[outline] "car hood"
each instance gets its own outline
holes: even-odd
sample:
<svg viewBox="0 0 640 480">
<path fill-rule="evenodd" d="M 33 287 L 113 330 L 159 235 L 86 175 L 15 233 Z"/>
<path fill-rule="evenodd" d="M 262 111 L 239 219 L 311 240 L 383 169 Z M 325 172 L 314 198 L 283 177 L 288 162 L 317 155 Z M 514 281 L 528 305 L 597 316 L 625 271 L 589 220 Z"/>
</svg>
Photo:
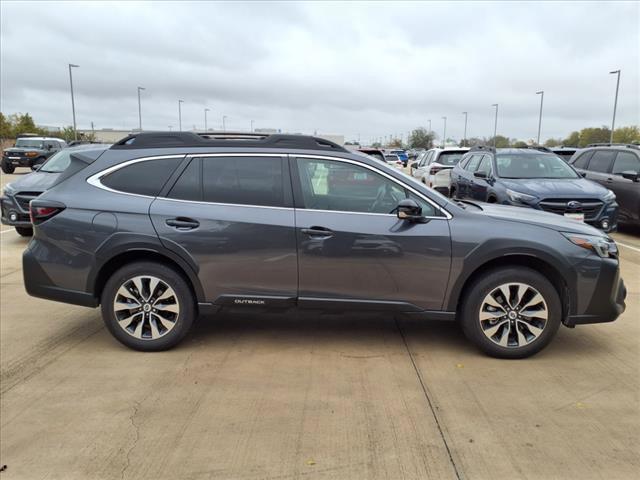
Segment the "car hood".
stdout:
<svg viewBox="0 0 640 480">
<path fill-rule="evenodd" d="M 19 179 L 11 183 L 11 188 L 17 192 L 22 191 L 39 192 L 43 192 L 51 187 L 60 174 L 59 173 L 41 172 L 37 171 L 20 177 Z"/>
<path fill-rule="evenodd" d="M 506 188 L 519 192 L 532 195 L 540 198 L 598 198 L 603 196 L 607 193 L 607 189 L 599 184 L 584 178 L 574 179 L 503 179 L 499 179 Z"/>
<path fill-rule="evenodd" d="M 585 223 L 556 214 L 533 209 L 525 207 L 509 206 L 505 205 L 482 203 L 478 202 L 477 205 L 481 207 L 483 211 L 475 210 L 468 210 L 483 215 L 489 216 L 497 219 L 537 225 L 558 231 L 603 236 L 605 235 L 599 230 Z"/>
</svg>

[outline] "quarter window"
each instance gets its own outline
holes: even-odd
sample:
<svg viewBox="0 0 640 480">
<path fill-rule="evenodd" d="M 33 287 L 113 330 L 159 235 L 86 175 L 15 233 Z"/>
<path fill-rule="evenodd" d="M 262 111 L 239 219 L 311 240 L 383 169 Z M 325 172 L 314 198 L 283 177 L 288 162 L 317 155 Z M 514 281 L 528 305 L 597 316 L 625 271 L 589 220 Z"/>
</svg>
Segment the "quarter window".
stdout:
<svg viewBox="0 0 640 480">
<path fill-rule="evenodd" d="M 638 172 L 640 171 L 640 161 L 636 155 L 630 152 L 618 152 L 614 163 L 613 172 L 611 173 L 619 175 L 623 172 L 627 171 Z"/>
<path fill-rule="evenodd" d="M 422 214 L 426 216 L 436 216 L 436 210 L 432 205 L 415 195 L 399 184 L 366 168 L 342 162 L 326 160 L 299 158 L 297 162 L 303 200 L 306 209 L 324 210 L 348 212 L 391 214 L 401 199 L 412 198 L 422 207 Z"/>
<path fill-rule="evenodd" d="M 607 150 L 597 150 L 593 155 L 589 164 L 589 171 L 608 173 L 616 153 L 615 151 Z"/>
<path fill-rule="evenodd" d="M 121 168 L 110 174 L 100 180 L 103 185 L 117 191 L 141 195 L 152 196 L 157 196 L 164 185 L 182 160 L 182 158 L 169 158 L 164 159 L 141 161 Z"/>
<path fill-rule="evenodd" d="M 473 155 L 471 159 L 465 166 L 465 170 L 472 172 L 474 172 L 477 168 L 483 155 Z"/>
<path fill-rule="evenodd" d="M 590 157 L 592 156 L 594 152 L 593 151 L 589 151 L 582 154 L 574 161 L 572 165 L 576 168 L 581 169 L 587 169 Z"/>
</svg>

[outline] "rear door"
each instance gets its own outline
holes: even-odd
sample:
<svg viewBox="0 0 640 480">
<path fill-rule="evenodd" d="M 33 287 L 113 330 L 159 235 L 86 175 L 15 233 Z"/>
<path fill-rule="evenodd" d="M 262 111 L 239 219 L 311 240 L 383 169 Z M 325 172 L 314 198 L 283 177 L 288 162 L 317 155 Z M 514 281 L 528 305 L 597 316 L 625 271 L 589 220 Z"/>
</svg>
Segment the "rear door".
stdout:
<svg viewBox="0 0 640 480">
<path fill-rule="evenodd" d="M 611 169 L 616 155 L 616 151 L 607 149 L 608 150 L 595 150 L 589 161 L 589 162 L 586 172 L 586 178 L 599 183 L 608 188 Z"/>
<path fill-rule="evenodd" d="M 299 301 L 301 305 L 323 307 L 350 307 L 409 311 L 414 309 L 441 310 L 446 289 L 451 255 L 448 221 L 444 213 L 419 195 L 380 170 L 351 160 L 309 156 L 291 158 L 291 164 L 296 206 L 296 227 L 299 269 Z M 409 196 L 422 205 L 423 213 L 431 218 L 425 225 L 400 221 L 392 211 L 400 200 Z"/>
<path fill-rule="evenodd" d="M 219 304 L 233 304 L 274 306 L 293 304 L 297 293 L 297 267 L 296 246 L 290 177 L 286 158 L 277 154 L 210 154 L 192 157 L 178 177 L 151 205 L 150 212 L 153 223 L 164 246 L 189 259 L 196 267 L 207 301 Z"/>
<path fill-rule="evenodd" d="M 475 179 L 473 175 L 477 168 L 484 154 L 474 154 L 468 162 L 464 166 L 462 170 L 459 170 L 458 185 L 458 197 L 463 198 L 471 196 L 471 189 Z"/>
<path fill-rule="evenodd" d="M 491 156 L 486 154 L 485 154 L 480 161 L 476 170 L 472 174 L 476 172 L 483 172 L 487 174 L 487 179 L 475 177 L 474 174 L 473 182 L 470 186 L 470 190 L 468 196 L 473 199 L 484 202 L 487 202 L 488 192 L 490 186 L 487 180 L 491 175 L 492 170 L 491 165 Z"/>
<path fill-rule="evenodd" d="M 619 214 L 621 219 L 627 221 L 636 221 L 640 220 L 640 183 L 627 179 L 622 176 L 622 172 L 640 172 L 640 160 L 635 153 L 628 151 L 618 151 L 613 166 L 609 181 L 606 186 L 612 190 L 616 195 L 619 206 Z"/>
</svg>

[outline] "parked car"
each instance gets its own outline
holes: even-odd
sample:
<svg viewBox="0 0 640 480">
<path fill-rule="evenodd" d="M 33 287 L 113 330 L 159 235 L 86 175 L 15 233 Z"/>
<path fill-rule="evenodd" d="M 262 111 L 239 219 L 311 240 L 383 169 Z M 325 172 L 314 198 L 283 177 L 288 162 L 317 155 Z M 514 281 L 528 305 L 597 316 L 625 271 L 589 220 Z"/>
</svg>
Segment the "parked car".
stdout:
<svg viewBox="0 0 640 480">
<path fill-rule="evenodd" d="M 107 149 L 110 145 L 97 145 L 93 144 L 64 149 L 54 154 L 42 165 L 37 167 L 36 171 L 21 177 L 15 181 L 6 185 L 0 198 L 1 223 L 6 225 L 13 226 L 21 236 L 31 236 L 33 232 L 29 214 L 29 202 L 40 195 L 52 185 L 69 164 L 71 154 L 80 152 L 88 156 L 97 156 Z"/>
<path fill-rule="evenodd" d="M 396 155 L 399 158 L 403 165 L 403 167 L 406 167 L 408 163 L 409 159 L 409 158 L 407 154 L 404 150 L 394 149 L 387 151 L 387 153 L 388 154 Z"/>
<path fill-rule="evenodd" d="M 186 334 L 198 313 L 212 313 L 229 306 L 251 309 L 305 308 L 337 311 L 374 310 L 424 319 L 459 320 L 467 337 L 487 354 L 505 358 L 519 358 L 534 354 L 549 343 L 560 326 L 613 321 L 624 311 L 626 290 L 620 277 L 617 247 L 612 239 L 589 225 L 531 209 L 450 200 L 394 168 L 323 139 L 296 135 L 256 135 L 254 139 L 207 139 L 190 132 L 146 133 L 132 134 L 94 158 L 81 153 L 71 154 L 71 163 L 51 188 L 29 203 L 35 232 L 23 256 L 25 290 L 34 296 L 101 309 L 106 326 L 119 341 L 133 349 L 151 351 L 174 347 Z"/>
<path fill-rule="evenodd" d="M 404 164 L 400 158 L 395 154 L 390 153 L 386 153 L 384 157 L 386 163 L 396 168 L 401 169 L 403 168 Z"/>
<path fill-rule="evenodd" d="M 588 179 L 598 183 L 611 190 L 615 193 L 619 205 L 618 218 L 619 222 L 636 225 L 640 224 L 640 185 L 638 176 L 640 171 L 640 145 L 612 145 L 608 144 L 585 148 L 570 161 L 571 165 Z"/>
<path fill-rule="evenodd" d="M 469 151 L 469 148 L 463 147 L 458 148 L 436 148 L 429 150 L 429 152 L 411 173 L 416 178 L 445 196 L 449 196 L 449 192 L 451 183 L 451 170 L 459 161 L 465 153 Z"/>
<path fill-rule="evenodd" d="M 558 147 L 550 147 L 548 150 L 561 158 L 565 161 L 568 162 L 575 153 L 579 151 L 579 148 L 573 147 L 560 146 Z"/>
<path fill-rule="evenodd" d="M 533 148 L 508 148 L 494 149 L 490 147 L 473 147 L 452 171 L 451 197 L 473 199 L 485 202 L 526 207 L 543 210 L 588 223 L 607 232 L 616 230 L 618 206 L 615 195 L 611 190 L 584 178 L 565 162 L 554 154 Z"/>
<path fill-rule="evenodd" d="M 35 137 L 29 136 L 16 139 L 15 146 L 4 150 L 1 162 L 1 168 L 3 172 L 9 174 L 14 172 L 16 167 L 28 167 L 34 170 L 39 165 L 45 162 L 50 156 L 63 149 L 67 146 L 63 139 L 51 137 Z"/>
</svg>

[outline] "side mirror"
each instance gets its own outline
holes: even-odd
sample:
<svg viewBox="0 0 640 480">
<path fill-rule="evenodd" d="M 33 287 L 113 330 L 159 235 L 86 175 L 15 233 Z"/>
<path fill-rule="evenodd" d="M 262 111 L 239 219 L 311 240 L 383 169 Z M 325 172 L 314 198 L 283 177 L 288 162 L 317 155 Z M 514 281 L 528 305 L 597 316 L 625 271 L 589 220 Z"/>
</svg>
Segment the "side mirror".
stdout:
<svg viewBox="0 0 640 480">
<path fill-rule="evenodd" d="M 578 172 L 582 177 L 586 177 L 587 173 L 588 172 L 584 171 L 582 172 Z"/>
<path fill-rule="evenodd" d="M 621 173 L 622 177 L 626 179 L 631 180 L 634 182 L 638 182 L 639 180 L 640 173 L 639 172 L 629 171 L 625 171 Z"/>
<path fill-rule="evenodd" d="M 488 179 L 488 172 L 484 171 L 477 171 L 473 173 L 476 178 Z"/>
<path fill-rule="evenodd" d="M 395 209 L 398 219 L 418 223 L 426 223 L 426 219 L 422 215 L 422 208 L 418 205 L 416 201 L 407 198 L 400 201 Z"/>
<path fill-rule="evenodd" d="M 41 168 L 43 164 L 37 164 L 39 165 L 34 165 L 33 170 L 34 171 L 39 171 Z"/>
</svg>

